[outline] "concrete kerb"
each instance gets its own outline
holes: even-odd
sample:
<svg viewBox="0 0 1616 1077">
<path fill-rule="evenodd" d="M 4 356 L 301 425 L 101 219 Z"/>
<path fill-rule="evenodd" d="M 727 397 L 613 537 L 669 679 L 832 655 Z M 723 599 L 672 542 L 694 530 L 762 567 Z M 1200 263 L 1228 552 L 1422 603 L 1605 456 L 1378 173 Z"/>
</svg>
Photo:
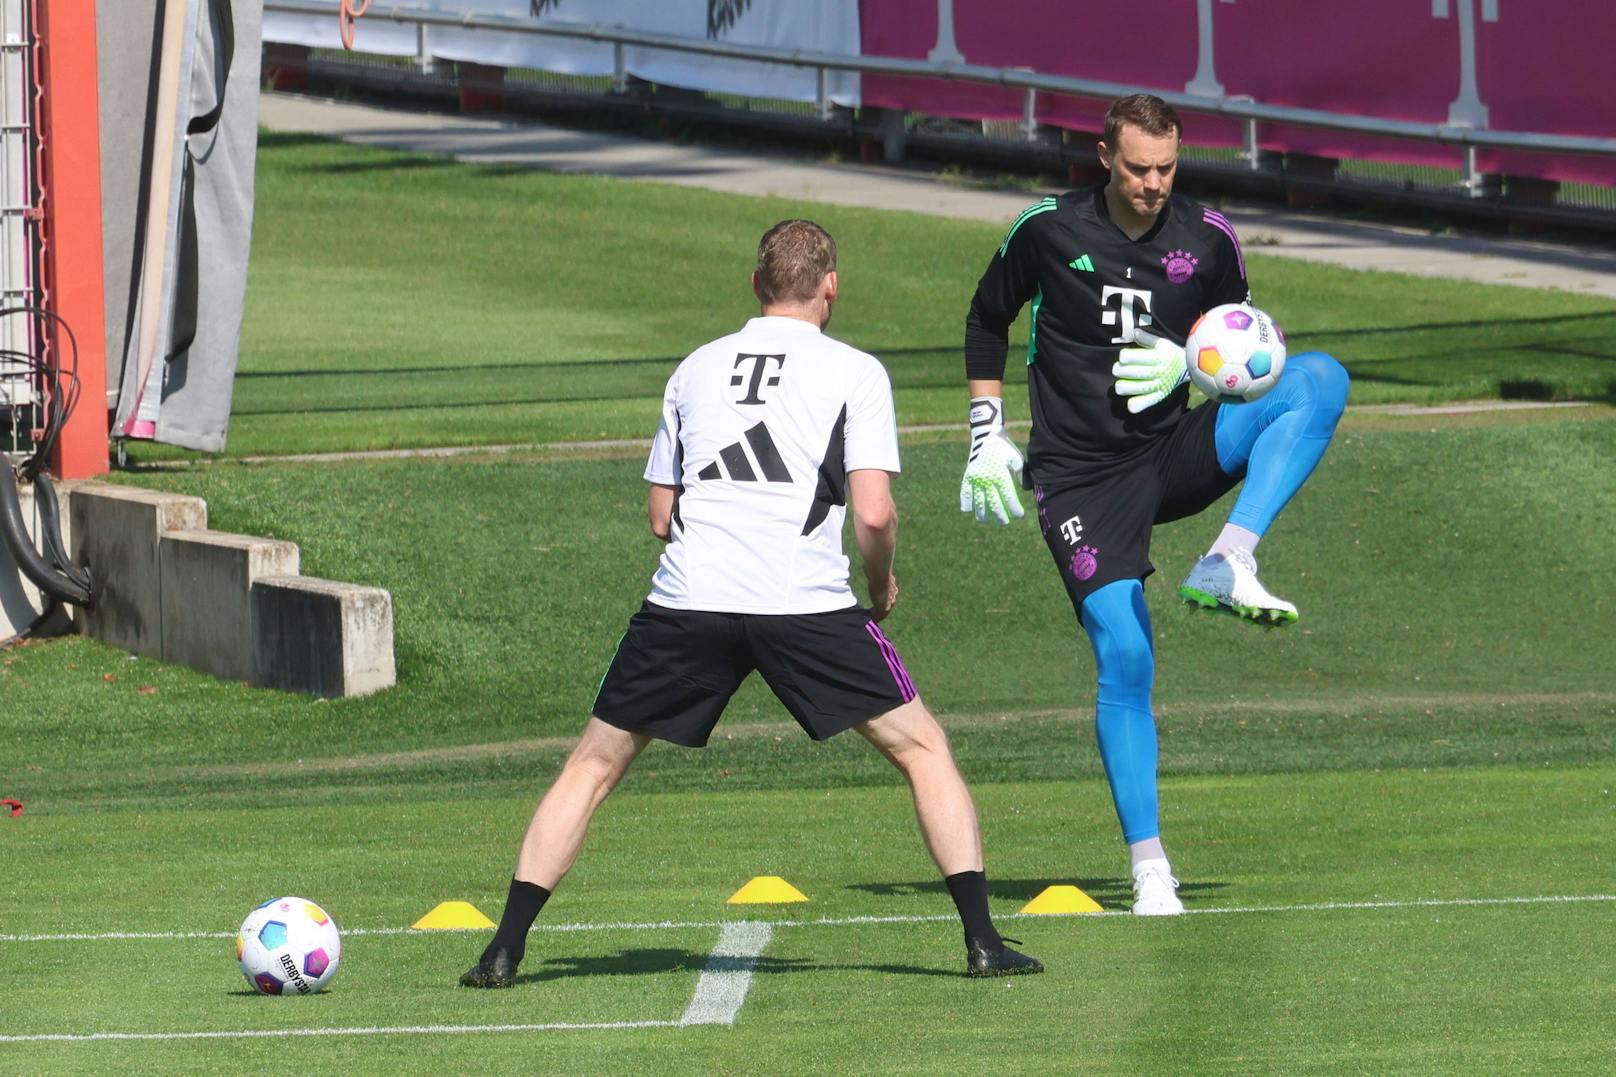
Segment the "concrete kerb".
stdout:
<svg viewBox="0 0 1616 1077">
<path fill-rule="evenodd" d="M 334 698 L 369 694 L 396 683 L 391 596 L 386 590 L 293 575 L 266 575 L 253 582 L 250 591 L 250 615 L 254 654 L 259 663 L 254 675 L 255 684 Z"/>
<path fill-rule="evenodd" d="M 72 538 L 69 553 L 75 562 L 89 569 L 97 579 L 98 599 L 95 610 L 78 610 L 74 620 L 80 632 L 140 656 L 163 658 L 160 538 L 167 532 L 204 530 L 207 526 L 207 503 L 196 497 L 91 481 L 66 485 Z"/>
<path fill-rule="evenodd" d="M 262 576 L 297 574 L 301 557 L 296 543 L 213 531 L 173 531 L 160 537 L 161 586 L 163 658 L 229 680 L 258 681 L 252 618 L 246 608 L 253 583 Z"/>
<path fill-rule="evenodd" d="M 393 685 L 395 678 L 390 594 L 378 588 L 299 577 L 299 549 L 291 542 L 207 530 L 207 506 L 201 498 L 94 481 L 64 484 L 60 492 L 68 507 L 70 556 L 93 572 L 97 581 L 97 608 L 79 612 L 74 623 L 85 634 L 138 655 L 183 664 L 220 677 L 330 697 L 366 694 Z"/>
</svg>

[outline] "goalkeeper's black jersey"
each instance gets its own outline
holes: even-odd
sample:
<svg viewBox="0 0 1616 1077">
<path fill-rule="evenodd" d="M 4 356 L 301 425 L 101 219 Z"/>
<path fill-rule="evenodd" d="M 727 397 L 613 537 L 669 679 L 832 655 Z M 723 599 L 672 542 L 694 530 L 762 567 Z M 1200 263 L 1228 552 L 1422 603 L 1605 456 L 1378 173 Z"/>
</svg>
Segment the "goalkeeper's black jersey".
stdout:
<svg viewBox="0 0 1616 1077">
<path fill-rule="evenodd" d="M 1070 485 L 1076 477 L 1133 459 L 1174 427 L 1189 405 L 1187 383 L 1156 406 L 1134 416 L 1114 390 L 1112 368 L 1120 351 L 1141 329 L 1183 344 L 1197 316 L 1215 305 L 1249 300 L 1242 254 L 1232 226 L 1220 215 L 1184 197 L 1172 196 L 1151 230 L 1132 241 L 1110 219 L 1101 187 L 1045 198 L 1020 214 L 979 282 L 966 323 L 966 361 L 968 378 L 1002 379 L 1009 328 L 1025 305 L 1032 303 L 1027 362 L 1032 431 L 1027 462 L 1034 482 L 1049 489 Z"/>
</svg>

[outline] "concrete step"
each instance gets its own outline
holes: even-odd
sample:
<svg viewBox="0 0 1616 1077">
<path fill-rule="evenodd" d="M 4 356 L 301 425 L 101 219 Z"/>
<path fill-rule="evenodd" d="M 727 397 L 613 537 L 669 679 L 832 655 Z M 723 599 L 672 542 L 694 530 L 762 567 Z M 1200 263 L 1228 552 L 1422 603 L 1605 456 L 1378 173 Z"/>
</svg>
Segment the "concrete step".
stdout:
<svg viewBox="0 0 1616 1077">
<path fill-rule="evenodd" d="M 393 617 L 390 593 L 383 589 L 296 575 L 265 575 L 251 585 L 251 619 L 257 665 L 253 682 L 264 686 L 334 698 L 364 695 L 392 686 L 396 680 L 393 641 Z"/>
<path fill-rule="evenodd" d="M 262 576 L 296 575 L 299 569 L 299 548 L 292 542 L 208 530 L 167 532 L 160 537 L 162 658 L 229 680 L 253 681 L 257 665 L 249 606 L 252 583 Z"/>
<path fill-rule="evenodd" d="M 74 614 L 79 631 L 135 654 L 181 664 L 227 679 L 333 698 L 367 694 L 395 684 L 391 596 L 383 589 L 301 576 L 299 548 L 291 542 L 209 530 L 206 503 L 200 498 L 91 481 L 64 485 L 60 493 L 69 505 L 64 520 L 71 557 L 94 572 L 98 591 L 97 609 Z M 27 591 L 10 600 L 0 587 L 0 606 L 27 617 Z"/>
<path fill-rule="evenodd" d="M 70 528 L 69 551 L 75 563 L 88 567 L 96 578 L 99 594 L 96 610 L 75 612 L 75 621 L 82 633 L 138 655 L 162 658 L 161 535 L 173 531 L 199 531 L 207 528 L 207 507 L 202 498 L 90 481 L 68 487 Z"/>
</svg>

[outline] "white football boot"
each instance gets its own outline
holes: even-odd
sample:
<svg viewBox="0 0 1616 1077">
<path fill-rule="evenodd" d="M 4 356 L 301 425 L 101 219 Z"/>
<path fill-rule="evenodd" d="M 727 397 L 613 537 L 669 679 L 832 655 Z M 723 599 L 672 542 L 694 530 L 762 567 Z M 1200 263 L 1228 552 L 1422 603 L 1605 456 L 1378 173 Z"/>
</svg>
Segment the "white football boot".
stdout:
<svg viewBox="0 0 1616 1077">
<path fill-rule="evenodd" d="M 1142 861 L 1133 868 L 1133 888 L 1135 899 L 1132 911 L 1135 916 L 1174 916 L 1184 913 L 1184 907 L 1176 893 L 1179 883 L 1172 875 L 1168 860 L 1159 858 Z"/>
<path fill-rule="evenodd" d="M 1297 622 L 1299 614 L 1294 605 L 1269 593 L 1258 580 L 1256 559 L 1245 549 L 1234 549 L 1227 555 L 1209 554 L 1195 564 L 1179 589 L 1179 596 L 1187 602 L 1201 607 L 1230 613 L 1265 625 L 1281 626 Z"/>
</svg>

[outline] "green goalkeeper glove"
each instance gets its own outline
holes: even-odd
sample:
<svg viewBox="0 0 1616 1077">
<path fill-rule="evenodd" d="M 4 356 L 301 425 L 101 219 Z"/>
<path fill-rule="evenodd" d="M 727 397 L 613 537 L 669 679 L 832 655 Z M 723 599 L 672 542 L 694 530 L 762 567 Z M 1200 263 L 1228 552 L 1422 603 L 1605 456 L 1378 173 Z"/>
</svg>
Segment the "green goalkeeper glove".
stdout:
<svg viewBox="0 0 1616 1077">
<path fill-rule="evenodd" d="M 967 465 L 960 489 L 960 512 L 973 512 L 978 522 L 987 522 L 990 513 L 1001 525 L 1008 525 L 1011 518 L 1021 518 L 1025 514 L 1015 490 L 1020 482 L 1024 461 L 1021 453 L 1004 431 L 1002 399 L 994 397 L 980 397 L 971 399 L 970 414 L 971 444 Z"/>
<path fill-rule="evenodd" d="M 1185 351 L 1181 346 L 1144 331 L 1135 331 L 1135 346 L 1122 348 L 1112 371 L 1117 380 L 1115 386 L 1118 395 L 1127 399 L 1128 411 L 1136 414 L 1158 404 L 1188 379 Z"/>
</svg>

